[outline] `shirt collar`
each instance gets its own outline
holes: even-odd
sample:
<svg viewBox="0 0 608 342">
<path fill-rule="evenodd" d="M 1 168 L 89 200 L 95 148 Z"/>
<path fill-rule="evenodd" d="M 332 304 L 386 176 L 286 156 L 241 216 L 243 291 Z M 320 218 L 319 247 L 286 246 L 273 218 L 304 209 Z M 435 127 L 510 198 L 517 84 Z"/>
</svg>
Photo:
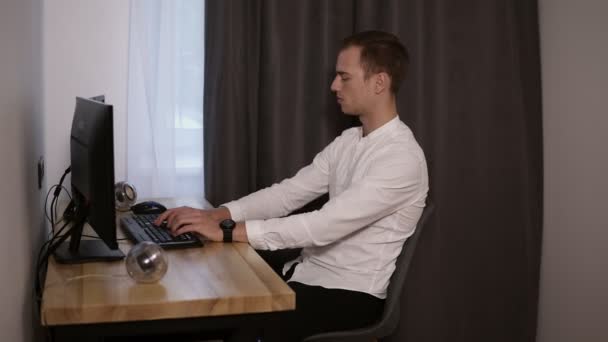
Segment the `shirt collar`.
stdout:
<svg viewBox="0 0 608 342">
<path fill-rule="evenodd" d="M 362 128 L 361 126 L 360 131 L 360 140 L 363 141 L 372 141 L 388 132 L 392 131 L 393 129 L 399 125 L 400 119 L 398 115 L 392 119 L 374 130 L 366 136 L 364 138 Z"/>
</svg>

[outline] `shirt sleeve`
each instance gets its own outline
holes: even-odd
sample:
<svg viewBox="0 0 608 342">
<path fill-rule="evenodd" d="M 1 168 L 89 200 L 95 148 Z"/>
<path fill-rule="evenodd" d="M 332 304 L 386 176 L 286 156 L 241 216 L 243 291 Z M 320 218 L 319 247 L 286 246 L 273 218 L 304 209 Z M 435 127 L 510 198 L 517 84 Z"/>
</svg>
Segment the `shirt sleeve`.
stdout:
<svg viewBox="0 0 608 342">
<path fill-rule="evenodd" d="M 292 216 L 267 220 L 254 220 L 246 222 L 247 234 L 251 245 L 257 249 L 270 249 L 295 248 L 326 245 L 336 241 L 345 236 L 361 229 L 386 216 L 391 214 L 404 207 L 412 204 L 425 193 L 424 163 L 413 153 L 405 153 L 398 149 L 388 153 L 381 153 L 371 165 L 365 176 L 352 184 L 344 191 L 327 202 L 320 210 Z"/>
<path fill-rule="evenodd" d="M 236 201 L 234 201 L 221 205 L 229 209 L 232 219 L 236 221 L 255 220 L 262 220 L 271 218 L 284 216 L 295 210 L 300 208 L 314 199 L 328 192 L 331 154 L 339 142 L 340 136 L 324 149 L 316 155 L 311 164 L 303 168 L 293 177 L 246 196 Z"/>
</svg>

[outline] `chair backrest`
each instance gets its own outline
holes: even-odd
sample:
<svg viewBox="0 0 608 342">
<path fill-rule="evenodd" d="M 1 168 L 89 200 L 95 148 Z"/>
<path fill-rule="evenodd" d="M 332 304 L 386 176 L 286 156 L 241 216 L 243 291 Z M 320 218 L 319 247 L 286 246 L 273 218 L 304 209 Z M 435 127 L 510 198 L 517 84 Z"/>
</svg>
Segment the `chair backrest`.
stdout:
<svg viewBox="0 0 608 342">
<path fill-rule="evenodd" d="M 387 296 L 382 317 L 378 324 L 378 329 L 376 333 L 379 337 L 387 336 L 394 331 L 399 321 L 400 315 L 400 298 L 404 288 L 406 276 L 409 270 L 421 232 L 434 208 L 434 204 L 429 201 L 423 212 L 416 226 L 416 230 L 412 236 L 405 242 L 401 252 L 396 261 L 396 268 L 391 277 L 387 292 Z"/>
<path fill-rule="evenodd" d="M 404 288 L 405 281 L 419 238 L 423 229 L 427 222 L 429 217 L 434 209 L 434 204 L 427 200 L 427 204 L 417 224 L 414 234 L 407 239 L 395 263 L 396 267 L 391 277 L 387 292 L 383 313 L 379 321 L 370 326 L 347 331 L 340 331 L 317 334 L 309 337 L 303 341 L 308 342 L 335 341 L 357 341 L 358 339 L 365 340 L 371 337 L 380 338 L 390 335 L 395 329 L 399 321 L 400 311 L 400 298 Z"/>
</svg>

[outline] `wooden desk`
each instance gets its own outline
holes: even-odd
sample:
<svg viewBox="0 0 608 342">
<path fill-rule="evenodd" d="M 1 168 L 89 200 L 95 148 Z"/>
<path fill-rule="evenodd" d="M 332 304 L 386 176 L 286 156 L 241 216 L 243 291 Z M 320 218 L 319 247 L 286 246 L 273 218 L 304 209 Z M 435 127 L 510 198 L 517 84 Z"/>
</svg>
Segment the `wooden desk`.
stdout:
<svg viewBox="0 0 608 342">
<path fill-rule="evenodd" d="M 43 297 L 41 312 L 42 324 L 52 328 L 80 328 L 92 324 L 102 324 L 103 331 L 107 331 L 110 323 L 141 322 L 174 322 L 169 326 L 176 327 L 175 319 L 194 319 L 193 323 L 201 324 L 200 318 L 223 317 L 233 318 L 239 315 L 243 315 L 278 312 L 295 309 L 295 294 L 288 286 L 261 258 L 247 243 L 220 243 L 206 242 L 204 247 L 165 251 L 169 260 L 168 273 L 156 284 L 138 284 L 128 276 L 123 262 L 93 263 L 70 265 L 57 264 L 51 257 L 48 268 Z M 185 205 L 204 207 L 205 203 L 189 200 L 164 200 L 163 203 L 170 207 Z M 131 246 L 131 242 L 121 241 L 120 247 L 126 255 Z M 119 228 L 119 237 L 124 236 Z"/>
</svg>

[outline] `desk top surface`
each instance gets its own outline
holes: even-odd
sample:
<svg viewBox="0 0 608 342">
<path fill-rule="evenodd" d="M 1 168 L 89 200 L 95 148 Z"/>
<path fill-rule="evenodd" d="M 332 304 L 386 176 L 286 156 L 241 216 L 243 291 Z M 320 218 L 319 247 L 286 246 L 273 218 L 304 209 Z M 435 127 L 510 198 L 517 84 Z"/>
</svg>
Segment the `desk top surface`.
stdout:
<svg viewBox="0 0 608 342">
<path fill-rule="evenodd" d="M 291 310 L 295 309 L 295 295 L 285 282 L 275 273 L 247 243 L 223 243 L 205 242 L 204 247 L 165 251 L 169 261 L 168 271 L 158 284 L 138 284 L 127 275 L 124 261 L 104 263 L 99 262 L 71 265 L 57 264 L 52 257 L 49 261 L 41 311 L 43 325 L 62 325 L 195 317 L 215 316 Z M 201 201 L 181 199 L 177 200 L 158 200 L 170 207 L 186 205 L 200 208 L 208 205 Z M 120 240 L 120 248 L 126 254 L 131 246 L 130 242 Z M 123 236 L 119 228 L 119 237 Z"/>
</svg>

